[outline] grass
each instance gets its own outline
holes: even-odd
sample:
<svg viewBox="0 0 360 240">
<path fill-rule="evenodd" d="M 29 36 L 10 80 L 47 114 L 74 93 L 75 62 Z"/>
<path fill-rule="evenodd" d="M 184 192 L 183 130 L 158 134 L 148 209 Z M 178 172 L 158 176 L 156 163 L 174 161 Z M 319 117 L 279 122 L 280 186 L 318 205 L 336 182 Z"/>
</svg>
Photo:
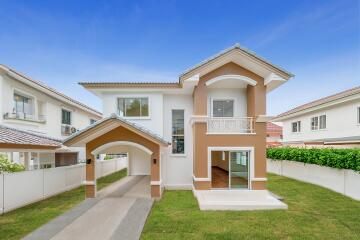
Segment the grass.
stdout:
<svg viewBox="0 0 360 240">
<path fill-rule="evenodd" d="M 141 239 L 169 239 L 173 240 L 180 239 L 277 239 L 360 239 L 360 201 L 356 201 L 335 192 L 310 184 L 275 175 L 269 175 L 268 189 L 284 198 L 289 207 L 289 210 L 247 211 L 240 212 L 230 211 L 200 211 L 191 191 L 165 191 L 163 198 L 155 204 L 144 228 Z"/>
<path fill-rule="evenodd" d="M 4 214 L 0 216 L 0 239 L 7 239 L 11 240 L 20 239 L 37 228 L 58 216 L 70 209 L 81 202 L 85 199 L 85 191 L 83 186 L 52 197 L 15 210 Z M 122 178 L 122 177 L 126 176 L 126 169 L 122 170 L 101 178 L 97 179 L 97 186 L 99 190 Z"/>
</svg>

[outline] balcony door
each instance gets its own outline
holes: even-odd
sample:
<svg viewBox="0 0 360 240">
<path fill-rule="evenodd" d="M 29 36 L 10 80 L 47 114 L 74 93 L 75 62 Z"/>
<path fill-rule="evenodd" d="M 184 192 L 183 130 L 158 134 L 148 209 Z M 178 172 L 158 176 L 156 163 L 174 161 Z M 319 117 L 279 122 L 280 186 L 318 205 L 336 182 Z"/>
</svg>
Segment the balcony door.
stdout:
<svg viewBox="0 0 360 240">
<path fill-rule="evenodd" d="M 249 173 L 250 155 L 250 151 L 230 151 L 229 154 L 229 188 L 232 189 L 249 189 Z"/>
</svg>

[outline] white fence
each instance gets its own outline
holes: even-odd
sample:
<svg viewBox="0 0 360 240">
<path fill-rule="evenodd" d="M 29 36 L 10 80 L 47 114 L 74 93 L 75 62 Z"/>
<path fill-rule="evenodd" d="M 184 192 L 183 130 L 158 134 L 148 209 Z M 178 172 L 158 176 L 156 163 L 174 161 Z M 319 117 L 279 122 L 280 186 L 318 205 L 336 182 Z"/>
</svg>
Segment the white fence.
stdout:
<svg viewBox="0 0 360 240">
<path fill-rule="evenodd" d="M 267 162 L 267 172 L 273 173 L 291 178 L 321 186 L 330 189 L 334 191 L 345 195 L 357 200 L 360 200 L 360 174 L 352 170 L 344 169 L 338 169 L 322 166 L 311 164 L 307 164 L 299 162 L 293 161 L 279 160 L 279 161 L 268 159 Z"/>
<path fill-rule="evenodd" d="M 29 204 L 77 187 L 82 185 L 86 175 L 85 164 L 80 164 L 76 165 L 46 169 L 0 174 L 0 214 L 4 213 Z M 107 175 L 120 170 L 127 166 L 127 158 L 119 158 L 117 159 L 96 162 L 96 174 L 97 178 Z"/>
</svg>

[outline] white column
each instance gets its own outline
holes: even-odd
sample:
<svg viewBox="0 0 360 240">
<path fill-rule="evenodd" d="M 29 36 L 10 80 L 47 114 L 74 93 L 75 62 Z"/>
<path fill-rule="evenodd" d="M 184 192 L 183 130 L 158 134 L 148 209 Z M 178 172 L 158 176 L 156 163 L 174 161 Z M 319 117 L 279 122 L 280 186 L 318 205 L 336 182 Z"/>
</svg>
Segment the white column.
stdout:
<svg viewBox="0 0 360 240">
<path fill-rule="evenodd" d="M 30 170 L 30 166 L 31 154 L 30 152 L 24 152 L 24 165 L 26 170 Z"/>
</svg>

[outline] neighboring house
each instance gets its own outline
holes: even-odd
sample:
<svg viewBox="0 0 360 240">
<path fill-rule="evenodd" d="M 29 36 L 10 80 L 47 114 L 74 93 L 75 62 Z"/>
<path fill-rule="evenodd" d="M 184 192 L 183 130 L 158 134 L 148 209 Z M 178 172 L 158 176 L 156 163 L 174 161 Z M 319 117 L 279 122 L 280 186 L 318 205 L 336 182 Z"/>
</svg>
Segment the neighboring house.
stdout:
<svg viewBox="0 0 360 240">
<path fill-rule="evenodd" d="M 8 126 L 0 125 L 0 154 L 4 151 L 10 151 L 20 152 L 20 157 L 17 161 L 17 163 L 22 164 L 27 169 L 34 169 L 39 168 L 42 164 L 42 168 L 46 168 L 51 167 L 52 162 L 49 161 L 51 153 L 62 147 L 62 141 L 58 139 L 51 138 L 45 135 L 37 134 L 23 130 L 16 129 Z M 5 152 L 11 160 L 12 156 L 9 152 Z M 44 160 L 40 164 L 40 159 Z"/>
<path fill-rule="evenodd" d="M 63 139 L 75 132 L 102 118 L 101 113 L 51 88 L 40 82 L 34 80 L 4 65 L 0 65 L 0 124 L 22 130 L 35 133 L 35 134 L 58 139 Z M 51 167 L 67 165 L 77 163 L 78 159 L 85 159 L 84 148 L 74 148 L 62 149 L 51 151 L 47 156 L 39 157 L 39 152 L 34 152 L 30 153 L 34 160 L 40 160 L 40 165 L 34 167 Z M 15 152 L 8 150 L 13 153 L 8 156 L 15 162 L 23 161 L 25 155 L 23 151 Z"/>
<path fill-rule="evenodd" d="M 360 147 L 360 87 L 356 87 L 306 104 L 305 104 L 283 113 L 274 118 L 272 121 L 283 122 L 283 144 L 297 146 L 324 147 Z"/>
<path fill-rule="evenodd" d="M 87 170 L 87 197 L 94 197 L 96 191 L 94 178 L 95 172 L 94 158 L 98 153 L 125 152 L 129 153 L 129 175 L 151 175 L 151 196 L 160 197 L 163 189 L 193 189 L 199 200 L 202 193 L 225 193 L 221 196 L 235 197 L 238 189 L 247 190 L 266 190 L 266 122 L 269 118 L 266 114 L 266 94 L 291 78 L 292 74 L 270 63 L 252 52 L 236 45 L 187 70 L 179 76 L 179 82 L 173 83 L 137 82 L 82 82 L 81 85 L 102 99 L 104 119 L 73 135 L 64 141 L 66 146 L 86 147 L 88 161 Z M 239 194 L 252 194 L 253 191 L 240 191 Z M 200 202 L 201 208 L 205 210 L 205 202 Z M 219 188 L 226 191 L 212 191 Z M 255 191 L 260 196 L 262 192 Z"/>
<path fill-rule="evenodd" d="M 282 145 L 283 133 L 282 127 L 278 125 L 271 122 L 268 122 L 266 128 L 266 140 L 267 146 L 280 146 Z"/>
</svg>

